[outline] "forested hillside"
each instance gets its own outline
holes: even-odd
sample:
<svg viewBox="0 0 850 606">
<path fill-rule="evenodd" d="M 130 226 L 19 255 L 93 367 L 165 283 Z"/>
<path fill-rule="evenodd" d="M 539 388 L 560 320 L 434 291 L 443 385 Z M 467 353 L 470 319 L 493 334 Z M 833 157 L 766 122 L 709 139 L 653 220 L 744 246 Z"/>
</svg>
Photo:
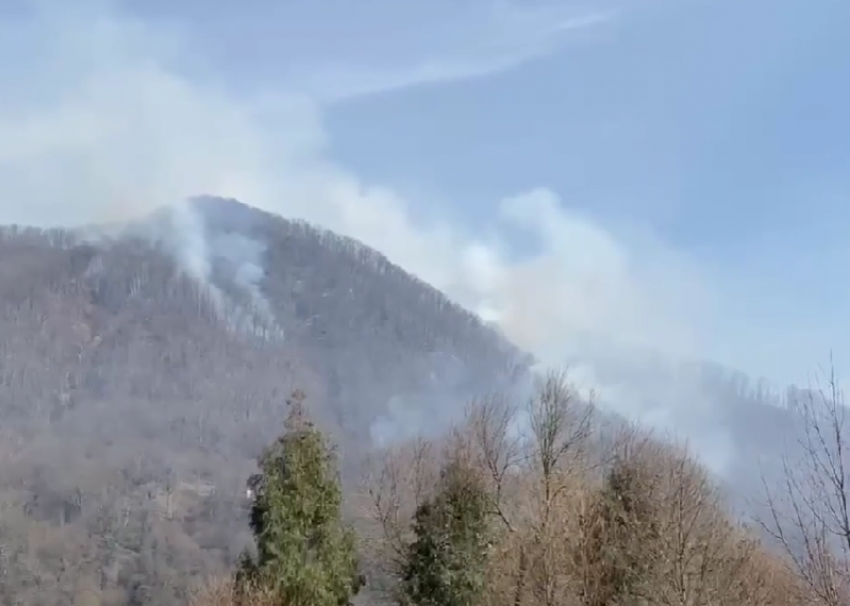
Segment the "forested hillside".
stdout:
<svg viewBox="0 0 850 606">
<path fill-rule="evenodd" d="M 433 409 L 428 422 L 436 429 L 445 414 L 480 388 L 505 384 L 522 371 L 523 356 L 471 315 L 356 242 L 304 225 L 265 215 L 231 201 L 198 201 L 206 238 L 212 245 L 210 282 L 226 296 L 230 311 L 223 312 L 207 287 L 186 271 L 173 251 L 169 233 L 152 223 L 96 239 L 73 232 L 6 227 L 0 236 L 0 493 L 4 567 L 0 583 L 0 603 L 68 604 L 79 591 L 96 586 L 106 603 L 179 604 L 192 577 L 231 565 L 248 537 L 244 507 L 245 483 L 258 452 L 282 427 L 284 402 L 295 386 L 309 394 L 311 408 L 345 453 L 346 477 L 354 478 L 358 457 L 368 450 L 374 432 L 418 431 L 422 427 L 402 415 L 407 408 Z M 263 274 L 254 277 L 270 308 L 265 316 L 238 287 L 249 261 L 262 262 Z M 228 322 L 240 313 L 254 319 Z"/>
<path fill-rule="evenodd" d="M 353 495 L 361 474 L 361 460 L 377 443 L 445 429 L 474 395 L 510 391 L 527 383 L 531 359 L 473 316 L 364 245 L 302 223 L 271 216 L 229 200 L 198 199 L 180 217 L 167 211 L 123 229 L 53 231 L 7 226 L 0 237 L 0 604 L 158 604 L 184 604 L 189 587 L 215 571 L 228 571 L 250 539 L 244 486 L 259 453 L 282 429 L 286 399 L 296 387 L 306 393 L 312 415 L 338 446 L 346 491 Z M 722 372 L 715 376 L 701 372 L 723 406 L 712 409 L 749 450 L 759 450 L 748 428 L 771 426 L 779 409 L 764 402 L 771 399 Z"/>
</svg>

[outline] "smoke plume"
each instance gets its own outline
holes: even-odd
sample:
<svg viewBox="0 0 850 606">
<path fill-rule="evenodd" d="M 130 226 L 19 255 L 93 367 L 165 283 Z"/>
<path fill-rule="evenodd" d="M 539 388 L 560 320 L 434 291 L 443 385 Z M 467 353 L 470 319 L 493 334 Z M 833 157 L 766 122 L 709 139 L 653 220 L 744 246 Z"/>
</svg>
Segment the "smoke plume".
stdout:
<svg viewBox="0 0 850 606">
<path fill-rule="evenodd" d="M 289 218 L 301 218 L 360 240 L 499 327 L 505 335 L 549 366 L 575 362 L 576 377 L 594 385 L 608 405 L 629 416 L 642 416 L 705 438 L 704 450 L 725 460 L 723 429 L 708 422 L 688 423 L 696 402 L 691 383 L 659 391 L 657 385 L 637 386 L 638 381 L 613 379 L 600 369 L 627 358 L 645 360 L 653 351 L 688 358 L 707 351 L 716 329 L 713 287 L 689 259 L 638 230 L 615 232 L 571 208 L 568 200 L 545 188 L 510 193 L 473 228 L 445 220 L 419 221 L 411 210 L 416 201 L 389 187 L 367 182 L 332 160 L 320 106 L 283 84 L 272 94 L 252 94 L 225 87 L 201 71 L 185 67 L 204 63 L 188 37 L 124 13 L 92 8 L 75 13 L 47 12 L 0 21 L 0 36 L 7 56 L 27 57 L 27 68 L 4 75 L 4 94 L 0 104 L 0 223 L 71 226 L 140 220 L 163 208 L 177 259 L 186 273 L 203 285 L 217 308 L 232 319 L 235 302 L 216 280 L 216 267 L 224 268 L 247 301 L 250 317 L 279 332 L 263 287 L 265 244 L 245 229 L 224 230 L 238 218 L 217 216 L 214 206 L 193 203 L 192 196 L 207 194 L 232 198 Z M 396 423 L 419 425 L 424 420 L 398 413 Z M 515 245 L 519 236 L 536 243 L 535 250 Z"/>
</svg>

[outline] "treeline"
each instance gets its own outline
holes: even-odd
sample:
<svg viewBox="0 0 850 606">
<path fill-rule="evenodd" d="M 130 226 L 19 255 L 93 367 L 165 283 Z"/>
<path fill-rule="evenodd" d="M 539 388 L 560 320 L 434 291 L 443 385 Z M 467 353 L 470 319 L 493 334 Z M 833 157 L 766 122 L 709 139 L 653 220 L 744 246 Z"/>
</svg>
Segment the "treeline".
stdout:
<svg viewBox="0 0 850 606">
<path fill-rule="evenodd" d="M 195 598 L 194 606 L 341 606 L 358 599 L 403 606 L 799 606 L 848 604 L 850 586 L 841 539 L 850 539 L 829 521 L 842 519 L 841 485 L 811 484 L 805 492 L 793 479 L 795 470 L 840 474 L 843 411 L 838 408 L 837 390 L 798 408 L 812 438 L 811 461 L 825 464 L 821 470 L 788 464 L 784 494 L 792 499 L 788 519 L 775 499 L 769 500 L 771 516 L 760 522 L 762 533 L 735 518 L 716 483 L 685 447 L 634 426 L 604 425 L 592 402 L 579 396 L 563 374 L 551 373 L 542 379 L 525 407 L 496 396 L 472 402 L 462 420 L 440 440 L 417 439 L 385 450 L 373 460 L 363 489 L 353 500 L 358 516 L 351 527 L 341 520 L 342 499 L 332 450 L 306 417 L 300 397 L 292 404 L 286 433 L 261 457 L 262 472 L 250 482 L 255 497 L 251 523 L 257 543 L 256 555 L 246 555 L 232 579 L 211 584 Z M 764 536 L 782 540 L 766 543 Z"/>
</svg>

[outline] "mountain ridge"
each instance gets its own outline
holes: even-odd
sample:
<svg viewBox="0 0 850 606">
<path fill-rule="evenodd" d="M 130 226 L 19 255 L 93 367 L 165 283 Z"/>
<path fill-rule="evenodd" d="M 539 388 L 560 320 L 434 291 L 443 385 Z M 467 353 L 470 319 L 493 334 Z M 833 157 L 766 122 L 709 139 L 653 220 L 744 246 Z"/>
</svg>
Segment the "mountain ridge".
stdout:
<svg viewBox="0 0 850 606">
<path fill-rule="evenodd" d="M 308 224 L 271 215 L 235 201 L 200 197 L 125 226 L 57 230 L 11 227 L 0 229 L 0 452 L 1 530 L 12 565 L 0 581 L 0 602 L 16 597 L 30 604 L 40 599 L 34 577 L 57 604 L 69 603 L 80 582 L 98 585 L 104 604 L 126 604 L 140 582 L 148 588 L 150 601 L 167 606 L 184 602 L 190 585 L 202 576 L 229 568 L 249 540 L 243 488 L 261 449 L 280 431 L 288 396 L 295 387 L 306 392 L 311 411 L 337 442 L 347 491 L 355 490 L 360 461 L 372 446 L 446 428 L 472 397 L 500 391 L 522 396 L 536 361 L 470 312 L 365 245 Z M 719 424 L 710 402 L 727 401 L 725 413 L 744 407 L 754 418 L 727 438 L 738 448 L 764 420 L 762 396 L 730 375 L 712 379 L 714 393 L 698 425 Z M 679 398 L 680 392 L 659 394 L 649 385 L 641 398 Z"/>
</svg>

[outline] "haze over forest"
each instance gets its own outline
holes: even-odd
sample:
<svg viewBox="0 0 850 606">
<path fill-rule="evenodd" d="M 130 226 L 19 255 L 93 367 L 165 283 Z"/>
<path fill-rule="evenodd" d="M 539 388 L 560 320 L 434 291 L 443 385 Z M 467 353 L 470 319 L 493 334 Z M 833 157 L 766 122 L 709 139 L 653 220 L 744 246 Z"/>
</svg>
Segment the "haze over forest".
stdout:
<svg viewBox="0 0 850 606">
<path fill-rule="evenodd" d="M 262 450 L 281 430 L 289 393 L 297 388 L 307 393 L 312 413 L 341 449 L 344 486 L 356 492 L 365 459 L 376 447 L 398 444 L 417 435 L 436 436 L 461 418 L 465 405 L 476 397 L 498 392 L 521 400 L 528 392 L 535 361 L 496 330 L 362 244 L 300 222 L 292 222 L 222 198 L 196 198 L 124 226 L 67 230 L 7 227 L 0 232 L 3 349 L 2 403 L 5 461 L 0 482 L 8 509 L 2 520 L 9 545 L 5 591 L 20 600 L 26 586 L 37 594 L 49 587 L 56 600 L 70 599 L 83 581 L 97 584 L 117 604 L 139 583 L 146 598 L 176 603 L 185 597 L 187 569 L 202 575 L 230 567 L 249 542 L 243 486 Z M 752 488 L 763 460 L 779 460 L 790 420 L 782 398 L 761 390 L 740 374 L 708 364 L 659 361 L 625 365 L 614 358 L 592 359 L 602 377 L 630 387 L 633 397 L 668 407 L 691 390 L 687 418 L 677 419 L 712 440 L 696 444 L 735 460 L 720 469 L 729 485 Z M 23 554 L 34 547 L 40 555 L 29 561 Z"/>
<path fill-rule="evenodd" d="M 787 91 L 814 90 L 848 68 L 822 59 L 843 53 L 835 17 L 785 1 L 746 7 L 724 0 L 686 8 L 641 2 L 472 2 L 460 11 L 445 1 L 403 10 L 379 0 L 356 14 L 335 0 L 322 9 L 256 6 L 256 12 L 154 2 L 90 0 L 69 11 L 55 4 L 25 1 L 0 7 L 0 203 L 0 604 L 75 604 L 94 586 L 101 604 L 185 604 L 190 586 L 231 570 L 251 538 L 244 487 L 262 450 L 281 433 L 290 393 L 303 390 L 312 416 L 338 447 L 348 517 L 353 517 L 368 455 L 424 435 L 440 440 L 473 399 L 498 393 L 522 403 L 546 369 L 565 368 L 571 385 L 613 425 L 633 421 L 690 445 L 744 519 L 763 511 L 761 478 L 782 472 L 782 455 L 795 454 L 796 403 L 823 401 L 832 347 L 842 374 L 845 285 L 831 273 L 849 257 L 835 199 L 846 187 L 841 153 L 847 124 L 840 90 L 816 99 Z M 753 26 L 763 33 L 761 49 L 749 51 Z M 812 125 L 805 134 L 790 126 L 802 114 Z"/>
</svg>

